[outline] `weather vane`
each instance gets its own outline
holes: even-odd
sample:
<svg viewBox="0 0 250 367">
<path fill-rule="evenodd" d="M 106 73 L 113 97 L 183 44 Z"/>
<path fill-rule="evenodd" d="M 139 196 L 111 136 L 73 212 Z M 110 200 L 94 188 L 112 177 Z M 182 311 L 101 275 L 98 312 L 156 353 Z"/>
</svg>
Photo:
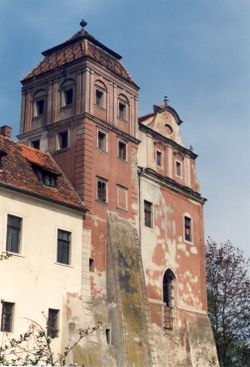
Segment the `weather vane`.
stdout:
<svg viewBox="0 0 250 367">
<path fill-rule="evenodd" d="M 164 104 L 167 106 L 169 100 L 168 96 L 164 96 Z"/>
<path fill-rule="evenodd" d="M 81 29 L 83 32 L 84 30 L 84 29 L 87 25 L 87 23 L 83 18 L 80 23 Z"/>
</svg>

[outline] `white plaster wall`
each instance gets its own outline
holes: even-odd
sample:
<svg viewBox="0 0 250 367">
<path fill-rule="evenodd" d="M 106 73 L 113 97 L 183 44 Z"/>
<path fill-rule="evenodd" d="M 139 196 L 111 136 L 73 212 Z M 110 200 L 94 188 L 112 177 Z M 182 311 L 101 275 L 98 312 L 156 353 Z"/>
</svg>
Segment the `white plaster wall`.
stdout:
<svg viewBox="0 0 250 367">
<path fill-rule="evenodd" d="M 23 195 L 9 192 L 1 189 L 0 198 L 0 246 L 1 252 L 5 252 L 7 223 L 7 215 L 12 214 L 23 218 L 21 241 L 21 255 L 14 255 L 8 259 L 0 262 L 0 299 L 9 302 L 15 302 L 13 333 L 8 333 L 9 337 L 17 336 L 22 332 L 26 331 L 30 323 L 29 318 L 45 326 L 46 322 L 43 312 L 47 318 L 49 308 L 60 309 L 59 336 L 53 340 L 55 351 L 59 351 L 62 338 L 62 325 L 64 309 L 64 304 L 67 292 L 81 294 L 81 267 L 82 245 L 82 214 L 78 212 L 34 199 Z M 57 240 L 57 229 L 63 229 L 71 232 L 71 265 L 62 265 L 56 263 Z M 5 334 L 0 331 L 0 343 Z"/>
</svg>

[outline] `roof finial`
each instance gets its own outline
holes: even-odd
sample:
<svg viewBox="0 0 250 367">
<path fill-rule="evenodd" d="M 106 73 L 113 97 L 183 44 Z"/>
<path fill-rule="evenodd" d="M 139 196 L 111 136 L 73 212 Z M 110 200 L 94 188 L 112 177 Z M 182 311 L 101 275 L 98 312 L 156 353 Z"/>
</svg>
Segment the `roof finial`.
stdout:
<svg viewBox="0 0 250 367">
<path fill-rule="evenodd" d="M 82 17 L 81 23 L 80 21 L 81 31 L 84 31 L 84 29 L 87 25 L 87 23 Z"/>
<path fill-rule="evenodd" d="M 168 96 L 164 96 L 164 99 L 163 100 L 166 107 L 168 104 L 169 99 Z"/>
</svg>

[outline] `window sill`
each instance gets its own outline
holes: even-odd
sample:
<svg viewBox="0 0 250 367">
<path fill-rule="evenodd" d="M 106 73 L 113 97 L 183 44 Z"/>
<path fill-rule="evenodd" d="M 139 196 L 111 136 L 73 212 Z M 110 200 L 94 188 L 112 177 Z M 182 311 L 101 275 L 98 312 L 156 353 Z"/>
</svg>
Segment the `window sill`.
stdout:
<svg viewBox="0 0 250 367">
<path fill-rule="evenodd" d="M 116 158 L 122 163 L 127 164 L 128 164 L 128 160 L 125 160 L 119 157 Z"/>
<path fill-rule="evenodd" d="M 22 254 L 14 252 L 8 251 L 3 252 L 4 254 L 9 255 L 10 255 L 10 257 L 16 256 L 15 257 L 25 258 L 26 257 Z"/>
<path fill-rule="evenodd" d="M 106 111 L 106 108 L 98 105 L 99 104 L 94 104 L 95 106 L 96 107 L 103 111 Z"/>
<path fill-rule="evenodd" d="M 184 239 L 184 243 L 188 244 L 189 245 L 194 245 L 193 242 L 194 241 L 189 241 Z"/>
<path fill-rule="evenodd" d="M 68 151 L 70 147 L 65 147 L 67 148 L 57 149 L 55 152 L 55 154 L 58 154 Z"/>
<path fill-rule="evenodd" d="M 55 266 L 56 265 L 62 266 L 68 268 L 72 268 L 74 267 L 70 264 L 66 264 L 58 262 L 55 262 Z"/>
<path fill-rule="evenodd" d="M 123 122 L 128 123 L 128 120 L 125 118 L 123 118 L 119 116 L 116 117 Z"/>
<path fill-rule="evenodd" d="M 103 150 L 97 147 L 96 149 L 98 149 L 96 150 L 103 154 L 108 155 L 108 151 Z"/>
<path fill-rule="evenodd" d="M 96 202 L 101 205 L 103 206 L 107 206 L 108 204 L 108 202 L 106 202 L 96 199 Z"/>
<path fill-rule="evenodd" d="M 64 106 L 61 106 L 60 109 L 61 111 L 66 110 L 72 109 L 74 104 L 72 103 L 69 104 Z"/>
<path fill-rule="evenodd" d="M 121 211 L 124 212 L 128 212 L 128 209 L 125 209 L 117 206 L 116 209 Z"/>
</svg>

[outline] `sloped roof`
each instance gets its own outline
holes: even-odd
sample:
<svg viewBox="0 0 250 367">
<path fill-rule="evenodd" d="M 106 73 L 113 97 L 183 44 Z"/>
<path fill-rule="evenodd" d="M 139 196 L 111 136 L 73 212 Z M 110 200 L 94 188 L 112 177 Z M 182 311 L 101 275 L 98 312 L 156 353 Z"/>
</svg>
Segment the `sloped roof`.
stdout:
<svg viewBox="0 0 250 367">
<path fill-rule="evenodd" d="M 42 52 L 44 58 L 31 72 L 26 75 L 22 81 L 23 83 L 33 77 L 38 77 L 38 76 L 61 67 L 66 64 L 79 60 L 85 57 L 88 57 L 99 63 L 116 74 L 134 85 L 138 88 L 138 87 L 120 61 L 122 57 L 98 41 L 86 31 L 79 31 L 68 40 L 52 48 Z"/>
<path fill-rule="evenodd" d="M 49 153 L 44 153 L 36 149 L 14 142 L 8 138 L 0 135 L 0 152 L 2 152 L 2 162 L 0 170 L 0 185 L 15 190 L 38 197 L 42 199 L 52 201 L 58 204 L 79 210 L 84 211 L 84 207 L 83 203 L 71 184 L 52 158 Z M 41 182 L 35 172 L 34 168 L 40 168 L 45 171 L 50 172 L 56 176 L 56 183 L 55 187 L 48 187 Z"/>
</svg>

